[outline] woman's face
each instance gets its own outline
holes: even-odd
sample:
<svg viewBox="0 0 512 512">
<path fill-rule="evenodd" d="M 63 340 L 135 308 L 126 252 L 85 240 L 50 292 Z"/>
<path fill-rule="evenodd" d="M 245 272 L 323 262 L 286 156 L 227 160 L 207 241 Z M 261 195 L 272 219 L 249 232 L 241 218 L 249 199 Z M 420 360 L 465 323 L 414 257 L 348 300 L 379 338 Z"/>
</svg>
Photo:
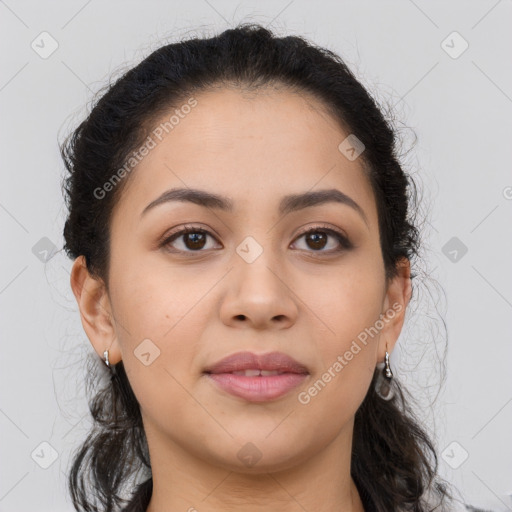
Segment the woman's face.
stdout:
<svg viewBox="0 0 512 512">
<path fill-rule="evenodd" d="M 196 94 L 196 106 L 184 109 L 172 129 L 156 124 L 147 147 L 153 146 L 134 169 L 112 216 L 108 309 L 112 314 L 112 330 L 87 331 L 100 356 L 109 347 L 111 364 L 122 360 L 141 409 L 152 458 L 186 454 L 231 470 L 253 472 L 292 467 L 321 452 L 334 441 L 346 447 L 352 436 L 353 418 L 368 389 L 376 365 L 393 346 L 401 329 L 405 304 L 403 279 L 386 286 L 375 200 L 359 159 L 342 144 L 348 136 L 313 98 L 273 89 L 250 97 L 232 89 Z M 259 355 L 281 351 L 305 367 L 306 373 L 266 377 L 226 375 L 216 380 L 204 371 L 226 356 L 246 351 Z M 232 207 L 220 207 L 220 201 L 196 202 L 185 199 L 194 189 L 220 197 Z M 182 200 L 172 199 L 148 206 L 168 191 L 181 189 Z M 329 190 L 329 200 L 288 199 L 292 196 L 316 194 Z M 258 377 L 274 388 L 268 394 L 254 383 Z M 239 391 L 250 380 L 256 391 Z M 187 225 L 190 234 L 178 234 Z M 169 121 L 172 111 L 160 121 Z"/>
</svg>

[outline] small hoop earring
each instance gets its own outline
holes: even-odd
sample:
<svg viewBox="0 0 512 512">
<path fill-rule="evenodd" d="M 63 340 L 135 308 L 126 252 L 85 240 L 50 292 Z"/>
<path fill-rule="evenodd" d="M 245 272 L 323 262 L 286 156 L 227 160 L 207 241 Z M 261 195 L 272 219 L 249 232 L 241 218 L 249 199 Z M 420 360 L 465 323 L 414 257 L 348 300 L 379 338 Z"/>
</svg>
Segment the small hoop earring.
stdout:
<svg viewBox="0 0 512 512">
<path fill-rule="evenodd" d="M 104 352 L 104 357 L 105 363 L 107 367 L 110 367 L 110 364 L 108 356 L 109 352 L 110 351 L 106 350 Z"/>
</svg>

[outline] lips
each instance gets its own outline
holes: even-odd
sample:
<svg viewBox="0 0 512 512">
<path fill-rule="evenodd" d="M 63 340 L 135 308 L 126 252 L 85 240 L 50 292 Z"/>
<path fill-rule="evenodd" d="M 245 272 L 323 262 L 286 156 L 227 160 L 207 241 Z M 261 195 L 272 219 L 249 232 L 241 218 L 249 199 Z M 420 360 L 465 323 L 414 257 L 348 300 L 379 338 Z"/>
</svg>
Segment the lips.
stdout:
<svg viewBox="0 0 512 512">
<path fill-rule="evenodd" d="M 273 352 L 265 354 L 257 354 L 250 352 L 240 352 L 231 355 L 215 363 L 204 370 L 204 373 L 211 374 L 224 374 L 228 373 L 237 375 L 252 376 L 262 376 L 277 375 L 285 373 L 302 374 L 309 374 L 308 369 L 303 365 L 291 357 L 281 352 Z"/>
<path fill-rule="evenodd" d="M 259 355 L 249 352 L 240 352 L 227 357 L 208 367 L 204 371 L 205 376 L 221 391 L 250 402 L 264 402 L 274 400 L 288 394 L 300 385 L 308 378 L 309 372 L 306 367 L 284 353 L 276 352 Z"/>
</svg>

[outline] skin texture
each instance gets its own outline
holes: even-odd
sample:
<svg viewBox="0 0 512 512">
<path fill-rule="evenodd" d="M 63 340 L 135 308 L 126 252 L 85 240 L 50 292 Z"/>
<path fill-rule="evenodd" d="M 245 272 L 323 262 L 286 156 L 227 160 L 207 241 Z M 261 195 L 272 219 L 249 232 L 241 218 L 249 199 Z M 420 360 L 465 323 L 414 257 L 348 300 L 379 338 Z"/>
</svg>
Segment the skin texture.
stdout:
<svg viewBox="0 0 512 512">
<path fill-rule="evenodd" d="M 391 353 L 401 331 L 411 291 L 409 262 L 400 267 L 399 276 L 386 284 L 380 244 L 375 199 L 359 160 L 349 161 L 337 148 L 347 135 L 316 99 L 284 90 L 268 90 L 252 95 L 224 88 L 195 95 L 198 105 L 136 166 L 115 209 L 111 224 L 111 263 L 108 287 L 88 274 L 81 256 L 74 263 L 70 283 L 79 305 L 83 327 L 100 358 L 107 348 L 112 365 L 123 359 L 131 385 L 140 404 L 151 457 L 154 489 L 148 512 L 196 509 L 201 512 L 226 511 L 360 511 L 364 510 L 349 470 L 354 416 L 366 393 L 376 365 L 384 360 L 386 348 Z M 279 399 L 255 404 L 222 392 L 202 372 L 206 366 L 242 349 L 260 353 L 283 351 L 308 367 L 310 374 L 304 384 Z M 324 388 L 306 404 L 298 402 L 298 393 L 311 387 L 364 330 L 373 324 L 395 304 L 402 308 L 380 329 Z M 344 192 L 361 206 L 367 221 L 348 205 L 330 202 L 280 216 L 276 207 L 283 195 L 334 188 Z M 166 190 L 177 187 L 197 188 L 229 197 L 235 206 L 231 213 L 186 202 L 169 202 L 151 209 L 141 218 L 144 208 Z M 200 254 L 186 234 L 163 248 L 157 242 L 187 223 L 210 231 Z M 319 223 L 343 232 L 355 246 L 347 250 L 330 234 L 324 247 L 299 231 L 317 227 Z M 145 338 L 159 348 L 160 354 L 148 367 L 133 353 Z M 235 250 L 250 235 L 264 251 L 250 264 Z M 236 455 L 250 441 L 262 456 L 251 468 Z"/>
</svg>

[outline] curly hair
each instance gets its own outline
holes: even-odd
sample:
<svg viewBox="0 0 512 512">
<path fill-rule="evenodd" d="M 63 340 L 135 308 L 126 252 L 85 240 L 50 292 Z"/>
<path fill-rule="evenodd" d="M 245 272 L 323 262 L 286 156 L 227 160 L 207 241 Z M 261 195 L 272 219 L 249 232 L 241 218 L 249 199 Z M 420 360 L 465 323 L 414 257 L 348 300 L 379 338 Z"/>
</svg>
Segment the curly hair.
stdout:
<svg viewBox="0 0 512 512">
<path fill-rule="evenodd" d="M 416 184 L 400 165 L 397 148 L 397 134 L 372 97 L 339 56 L 298 36 L 277 37 L 269 30 L 257 24 L 240 24 L 211 38 L 194 38 L 162 46 L 111 84 L 94 105 L 88 116 L 61 145 L 61 152 L 68 174 L 63 180 L 62 187 L 69 213 L 64 227 L 65 251 L 72 258 L 84 255 L 88 271 L 108 284 L 109 266 L 109 233 L 111 214 L 129 178 L 125 179 L 101 200 L 95 193 L 124 163 L 132 151 L 142 143 L 158 118 L 185 98 L 214 87 L 255 91 L 266 86 L 281 86 L 295 92 L 314 95 L 347 132 L 355 135 L 366 147 L 360 159 L 371 184 L 377 207 L 381 248 L 387 279 L 396 276 L 398 263 L 405 257 L 413 263 L 419 251 L 419 230 L 415 222 Z M 419 512 L 440 509 L 451 497 L 447 486 L 437 474 L 438 462 L 433 442 L 416 417 L 397 378 L 393 379 L 394 397 L 384 401 L 375 390 L 376 372 L 367 394 L 355 415 L 351 468 L 352 477 L 360 489 L 369 495 L 378 512 L 405 510 Z M 133 392 L 121 361 L 114 366 L 108 383 L 90 400 L 90 409 L 94 422 L 88 437 L 74 455 L 68 483 L 76 511 L 113 511 L 124 502 L 123 493 L 130 479 L 140 483 L 140 474 L 151 477 L 151 468 L 139 404 Z M 92 367 L 89 373 L 91 381 L 99 382 L 98 374 L 109 370 Z"/>
</svg>

